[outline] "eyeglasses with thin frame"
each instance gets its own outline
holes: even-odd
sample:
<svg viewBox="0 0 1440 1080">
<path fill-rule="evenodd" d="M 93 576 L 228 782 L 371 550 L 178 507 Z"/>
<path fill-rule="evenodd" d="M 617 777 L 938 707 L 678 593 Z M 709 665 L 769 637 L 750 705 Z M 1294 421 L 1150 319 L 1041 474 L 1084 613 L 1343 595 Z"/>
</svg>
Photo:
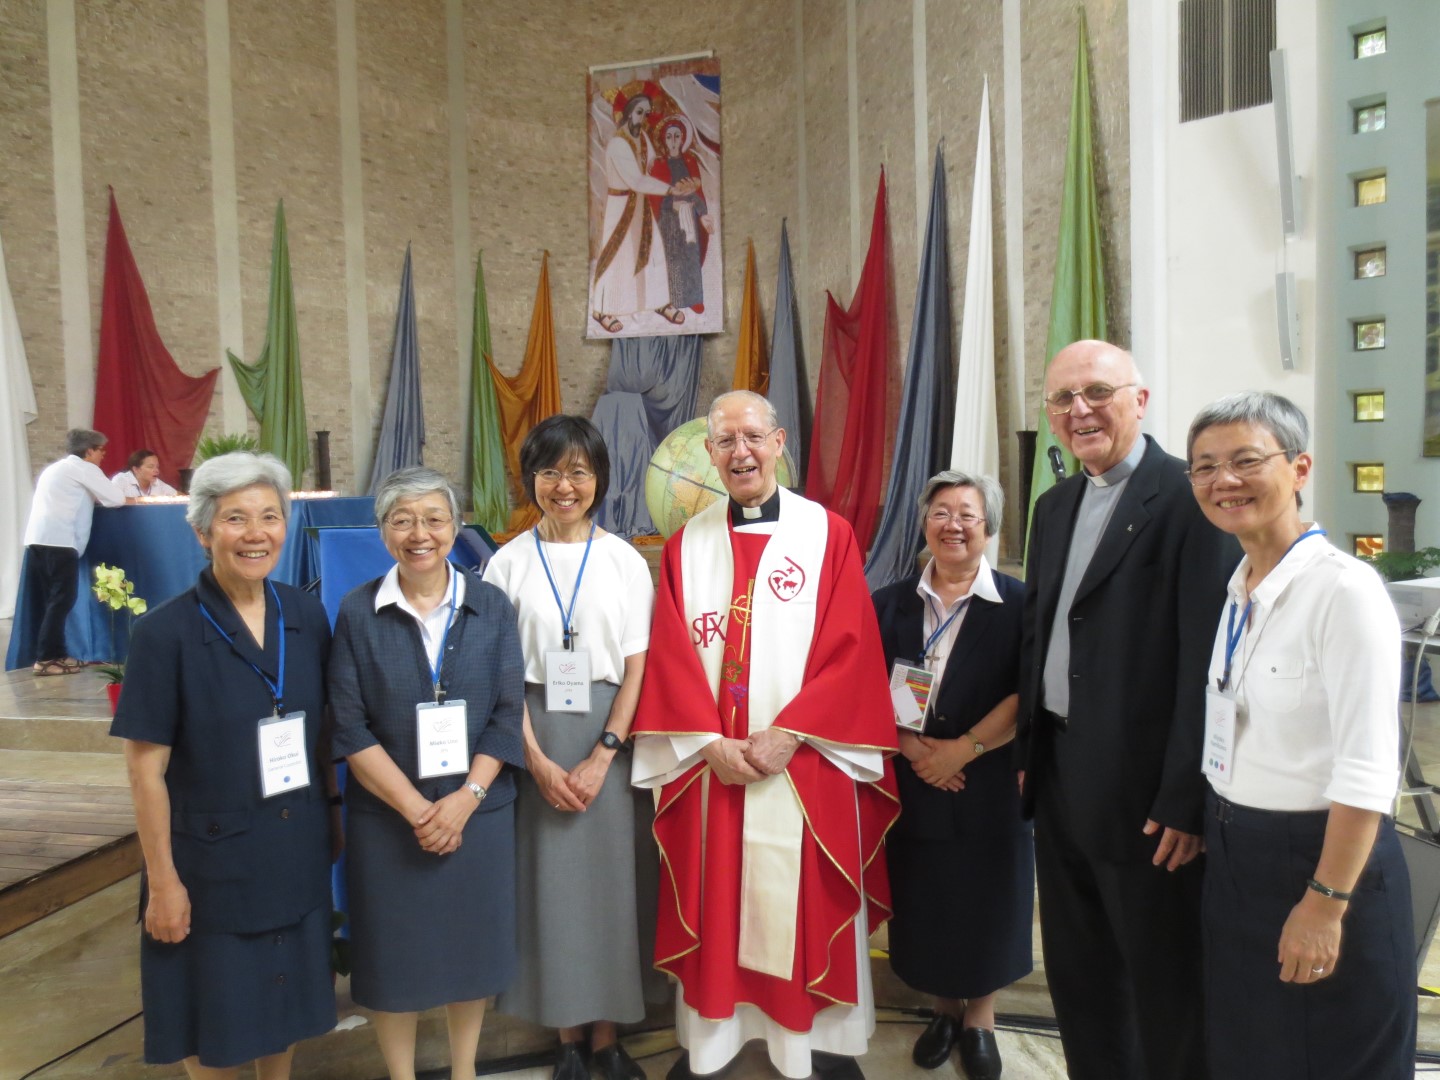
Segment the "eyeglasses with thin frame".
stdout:
<svg viewBox="0 0 1440 1080">
<path fill-rule="evenodd" d="M 780 428 L 776 427 L 764 432 L 745 432 L 739 435 L 724 435 L 712 438 L 710 442 L 711 447 L 716 451 L 727 454 L 735 450 L 739 441 L 743 440 L 746 446 L 752 450 L 757 450 L 765 446 L 768 441 Z"/>
<path fill-rule="evenodd" d="M 587 469 L 577 468 L 566 471 L 551 468 L 536 471 L 533 475 L 537 478 L 551 484 L 559 483 L 562 478 L 566 479 L 574 486 L 582 486 L 594 480 L 596 475 Z"/>
<path fill-rule="evenodd" d="M 426 515 L 418 518 L 413 514 L 405 513 L 395 513 L 385 519 L 385 524 L 394 531 L 403 533 L 413 530 L 417 522 L 421 523 L 428 532 L 439 532 L 445 530 L 453 524 L 453 517 L 447 514 L 435 513 Z"/>
<path fill-rule="evenodd" d="M 1263 471 L 1269 461 L 1276 456 L 1287 455 L 1296 451 L 1280 450 L 1267 454 L 1246 453 L 1228 460 L 1190 467 L 1186 474 L 1193 486 L 1201 487 L 1213 484 L 1218 478 L 1220 469 L 1224 468 L 1237 478 L 1246 479 L 1257 475 Z"/>
<path fill-rule="evenodd" d="M 268 511 L 255 516 L 234 512 L 214 518 L 215 523 L 227 529 L 238 532 L 254 528 L 271 529 L 285 524 L 285 517 L 278 511 Z"/>
<path fill-rule="evenodd" d="M 944 509 L 937 509 L 929 512 L 926 516 L 927 522 L 938 527 L 944 527 L 953 522 L 958 523 L 968 529 L 982 525 L 986 522 L 984 517 L 968 514 L 955 515 Z"/>
<path fill-rule="evenodd" d="M 1070 413 L 1076 396 L 1082 396 L 1088 405 L 1095 409 L 1108 405 L 1119 390 L 1140 385 L 1133 383 L 1114 385 L 1103 383 L 1093 383 L 1076 390 L 1059 390 L 1045 397 L 1047 411 L 1055 415 L 1062 415 Z"/>
</svg>

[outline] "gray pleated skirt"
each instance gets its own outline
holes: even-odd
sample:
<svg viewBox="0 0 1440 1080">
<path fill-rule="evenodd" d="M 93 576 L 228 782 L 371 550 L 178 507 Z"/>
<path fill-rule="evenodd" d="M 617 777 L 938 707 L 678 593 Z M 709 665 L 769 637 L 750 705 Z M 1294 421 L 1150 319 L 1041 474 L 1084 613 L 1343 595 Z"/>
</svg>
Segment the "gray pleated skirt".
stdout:
<svg viewBox="0 0 1440 1080">
<path fill-rule="evenodd" d="M 632 1024 L 645 1018 L 646 1001 L 663 1001 L 667 992 L 664 978 L 652 969 L 659 857 L 650 831 L 654 808 L 651 793 L 630 788 L 630 755 L 616 754 L 599 794 L 584 813 L 560 812 L 547 803 L 529 773 L 519 776 L 516 828 L 518 974 L 509 988 L 498 997 L 497 1010 L 548 1027 L 572 1027 L 600 1019 Z M 527 683 L 526 698 L 534 734 L 545 755 L 567 770 L 588 756 L 603 731 L 618 687 L 604 681 L 591 685 L 591 711 L 587 714 L 546 712 L 543 687 Z"/>
</svg>

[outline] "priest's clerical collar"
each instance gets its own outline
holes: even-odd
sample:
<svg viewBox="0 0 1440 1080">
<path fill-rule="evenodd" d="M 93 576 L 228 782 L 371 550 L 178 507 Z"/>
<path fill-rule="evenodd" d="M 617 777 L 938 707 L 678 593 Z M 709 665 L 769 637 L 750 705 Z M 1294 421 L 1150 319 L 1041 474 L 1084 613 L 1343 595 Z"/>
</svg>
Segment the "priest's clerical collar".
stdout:
<svg viewBox="0 0 1440 1080">
<path fill-rule="evenodd" d="M 730 498 L 730 513 L 732 525 L 736 527 L 761 523 L 778 521 L 780 509 L 779 487 L 770 497 L 758 507 L 745 507 L 738 503 L 734 498 Z"/>
<path fill-rule="evenodd" d="M 1093 485 L 1100 488 L 1116 485 L 1129 478 L 1137 467 L 1146 449 L 1146 441 L 1143 435 L 1138 435 L 1131 449 L 1124 459 L 1102 474 L 1093 475 L 1082 468 L 1082 472 Z"/>
</svg>

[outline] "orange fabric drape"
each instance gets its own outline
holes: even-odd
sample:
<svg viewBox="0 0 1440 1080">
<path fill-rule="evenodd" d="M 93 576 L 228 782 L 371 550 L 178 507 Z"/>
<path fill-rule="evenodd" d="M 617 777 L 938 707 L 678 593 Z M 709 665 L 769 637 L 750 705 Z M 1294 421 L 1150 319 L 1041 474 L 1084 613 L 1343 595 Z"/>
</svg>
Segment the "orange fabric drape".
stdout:
<svg viewBox="0 0 1440 1080">
<path fill-rule="evenodd" d="M 523 531 L 539 521 L 539 512 L 529 501 L 520 480 L 519 455 L 524 438 L 537 423 L 561 411 L 557 355 L 548 272 L 548 250 L 543 257 L 523 364 L 515 378 L 508 377 L 498 370 L 491 356 L 485 358 L 496 391 L 505 461 L 511 481 L 513 505 L 507 528 L 512 533 Z"/>
<path fill-rule="evenodd" d="M 749 390 L 762 394 L 767 393 L 769 381 L 768 357 L 758 290 L 753 241 L 749 241 L 748 246 L 741 316 L 732 390 Z"/>
</svg>

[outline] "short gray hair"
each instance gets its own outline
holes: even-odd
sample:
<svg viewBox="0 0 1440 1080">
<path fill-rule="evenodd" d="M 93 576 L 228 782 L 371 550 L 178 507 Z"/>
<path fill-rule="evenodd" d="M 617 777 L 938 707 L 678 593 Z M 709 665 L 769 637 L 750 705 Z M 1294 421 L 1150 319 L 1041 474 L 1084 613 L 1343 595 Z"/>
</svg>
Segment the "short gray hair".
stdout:
<svg viewBox="0 0 1440 1080">
<path fill-rule="evenodd" d="M 395 470 L 385 477 L 376 491 L 374 503 L 374 512 L 377 525 L 382 525 L 397 503 L 412 500 L 428 494 L 439 492 L 444 494 L 457 530 L 463 525 L 458 499 L 448 479 L 438 471 L 424 466 L 416 466 Z"/>
<path fill-rule="evenodd" d="M 1246 391 L 1224 397 L 1202 408 L 1190 425 L 1187 442 L 1187 461 L 1193 464 L 1193 446 L 1198 436 L 1209 427 L 1237 423 L 1259 426 L 1269 431 L 1286 455 L 1288 461 L 1294 461 L 1297 454 L 1306 450 L 1308 445 L 1309 425 L 1304 413 L 1289 399 L 1269 391 Z"/>
<path fill-rule="evenodd" d="M 235 491 L 252 486 L 263 485 L 272 487 L 278 496 L 283 517 L 288 521 L 290 510 L 291 475 L 284 463 L 271 454 L 238 451 L 209 458 L 196 469 L 190 483 L 186 521 L 202 535 L 209 537 L 220 499 Z"/>
<path fill-rule="evenodd" d="M 66 437 L 67 454 L 80 457 L 93 450 L 106 446 L 109 440 L 104 434 L 94 430 L 78 428 L 69 430 Z"/>
<path fill-rule="evenodd" d="M 765 423 L 772 429 L 780 427 L 778 415 L 772 403 L 761 394 L 748 390 L 730 390 L 717 395 L 712 401 L 706 416 L 707 437 L 714 437 L 712 417 L 721 408 L 723 403 L 730 399 L 739 399 L 761 410 L 765 418 Z"/>
<path fill-rule="evenodd" d="M 930 506 L 936 496 L 942 491 L 954 487 L 968 487 L 978 491 L 984 506 L 987 538 L 998 535 L 1001 526 L 1004 504 L 1004 496 L 1002 486 L 993 478 L 982 474 L 972 474 L 955 470 L 943 470 L 928 480 L 917 503 L 920 527 L 923 534 Z"/>
</svg>

